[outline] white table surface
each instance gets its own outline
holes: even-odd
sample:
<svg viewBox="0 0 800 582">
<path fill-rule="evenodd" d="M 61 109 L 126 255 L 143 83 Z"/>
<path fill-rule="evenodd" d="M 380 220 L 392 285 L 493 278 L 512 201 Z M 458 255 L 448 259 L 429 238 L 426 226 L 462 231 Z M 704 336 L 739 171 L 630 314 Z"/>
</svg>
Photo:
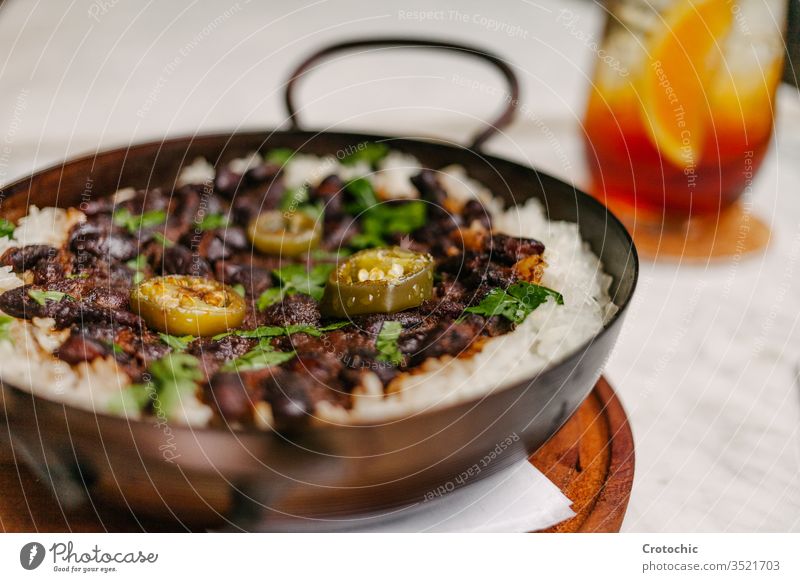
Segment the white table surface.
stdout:
<svg viewBox="0 0 800 582">
<path fill-rule="evenodd" d="M 396 6 L 386 2 L 169 2 L 118 0 L 58 2 L 7 0 L 0 10 L 0 184 L 70 155 L 152 138 L 235 127 L 260 128 L 282 123 L 281 84 L 289 68 L 305 54 L 324 43 L 353 36 L 400 34 L 447 38 L 482 45 L 508 58 L 522 78 L 526 112 L 504 136 L 489 143 L 490 152 L 527 162 L 582 187 L 586 177 L 578 131 L 593 54 L 584 38 L 599 35 L 603 12 L 592 3 L 576 1 L 445 2 L 408 0 Z M 705 265 L 643 263 L 639 290 L 607 372 L 630 414 L 637 448 L 636 477 L 625 531 L 800 531 L 800 332 L 798 328 L 800 259 L 800 103 L 795 89 L 781 89 L 776 137 L 750 198 L 755 212 L 772 227 L 774 238 L 767 253 L 736 262 Z M 449 55 L 414 58 L 399 52 L 382 57 L 362 56 L 342 60 L 317 73 L 301 87 L 308 123 L 316 128 L 337 128 L 405 135 L 434 135 L 463 141 L 478 121 L 497 111 L 501 78 L 481 65 Z M 562 8 L 579 15 L 569 28 L 559 16 Z"/>
</svg>

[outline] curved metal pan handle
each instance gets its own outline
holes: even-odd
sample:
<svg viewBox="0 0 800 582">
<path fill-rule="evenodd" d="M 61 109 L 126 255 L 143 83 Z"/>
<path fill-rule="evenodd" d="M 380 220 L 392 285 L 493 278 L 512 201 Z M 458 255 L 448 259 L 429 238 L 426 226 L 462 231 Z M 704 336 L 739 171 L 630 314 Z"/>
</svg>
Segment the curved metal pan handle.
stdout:
<svg viewBox="0 0 800 582">
<path fill-rule="evenodd" d="M 431 49 L 453 51 L 481 59 L 488 62 L 500 71 L 507 83 L 508 89 L 505 106 L 500 115 L 488 123 L 489 126 L 474 137 L 469 147 L 474 150 L 479 150 L 490 137 L 509 124 L 514 118 L 519 101 L 520 92 L 518 79 L 511 67 L 498 56 L 480 49 L 466 45 L 431 40 L 403 38 L 370 38 L 337 43 L 325 47 L 310 55 L 293 70 L 285 87 L 285 105 L 292 129 L 301 129 L 295 95 L 296 86 L 300 79 L 318 63 L 328 59 L 337 53 L 348 52 L 361 48 L 373 48 L 377 47 L 394 48 Z"/>
</svg>

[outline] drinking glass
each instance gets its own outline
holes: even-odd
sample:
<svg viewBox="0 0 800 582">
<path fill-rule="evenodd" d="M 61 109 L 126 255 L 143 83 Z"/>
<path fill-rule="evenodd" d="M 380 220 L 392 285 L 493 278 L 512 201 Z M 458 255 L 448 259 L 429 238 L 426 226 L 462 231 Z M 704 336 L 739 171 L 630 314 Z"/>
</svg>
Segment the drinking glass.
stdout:
<svg viewBox="0 0 800 582">
<path fill-rule="evenodd" d="M 593 193 L 623 215 L 625 222 L 635 220 L 660 227 L 661 231 L 678 230 L 685 236 L 689 224 L 713 225 L 715 240 L 722 217 L 748 187 L 763 160 L 773 131 L 776 89 L 780 81 L 784 55 L 785 0 L 611 0 L 606 3 L 607 21 L 597 52 L 596 66 L 584 120 L 586 151 Z"/>
</svg>

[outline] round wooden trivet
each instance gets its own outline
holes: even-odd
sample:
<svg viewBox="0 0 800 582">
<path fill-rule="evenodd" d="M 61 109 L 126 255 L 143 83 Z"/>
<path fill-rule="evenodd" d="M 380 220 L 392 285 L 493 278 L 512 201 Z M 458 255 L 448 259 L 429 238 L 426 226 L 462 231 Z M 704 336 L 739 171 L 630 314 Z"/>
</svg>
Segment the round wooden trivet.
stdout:
<svg viewBox="0 0 800 582">
<path fill-rule="evenodd" d="M 573 416 L 550 440 L 531 457 L 531 462 L 561 489 L 563 493 L 573 501 L 572 508 L 578 515 L 545 531 L 551 532 L 618 532 L 621 526 L 632 488 L 634 469 L 634 442 L 626 414 L 614 391 L 605 379 L 601 378 L 590 395 Z"/>
<path fill-rule="evenodd" d="M 602 378 L 592 393 L 573 416 L 550 441 L 531 457 L 531 462 L 554 482 L 572 500 L 577 516 L 548 530 L 569 532 L 586 531 L 618 531 L 624 515 L 632 484 L 634 458 L 632 437 L 624 411 L 608 383 Z M 135 521 L 127 512 L 116 512 L 113 508 L 87 507 L 81 511 L 65 514 L 43 484 L 21 462 L 17 464 L 6 442 L 0 441 L 0 532 L 57 532 L 158 531 L 171 528 L 154 522 Z"/>
</svg>

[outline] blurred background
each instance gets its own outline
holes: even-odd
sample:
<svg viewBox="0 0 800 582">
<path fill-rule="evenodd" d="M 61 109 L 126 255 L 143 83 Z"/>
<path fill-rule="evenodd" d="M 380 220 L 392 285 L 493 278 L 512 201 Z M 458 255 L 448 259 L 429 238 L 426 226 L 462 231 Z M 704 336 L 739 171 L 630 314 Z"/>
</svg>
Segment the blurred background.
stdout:
<svg viewBox="0 0 800 582">
<path fill-rule="evenodd" d="M 324 1 L 294 3 L 100 0 L 65 3 L 4 0 L 0 14 L 0 185 L 73 155 L 174 135 L 279 127 L 286 121 L 281 95 L 287 72 L 309 53 L 327 43 L 352 37 L 401 35 L 453 40 L 481 46 L 507 59 L 523 80 L 521 110 L 512 128 L 489 143 L 488 151 L 529 164 L 583 188 L 588 177 L 582 150 L 581 122 L 605 14 L 602 4 L 578 0 L 512 0 L 504 3 L 416 1 L 391 2 Z M 800 104 L 796 87 L 785 84 L 778 91 L 777 129 L 762 170 L 744 200 L 774 233 L 767 252 L 721 263 L 644 263 L 639 292 L 606 373 L 630 414 L 637 448 L 636 482 L 624 529 L 631 531 L 787 531 L 800 529 L 800 284 L 800 196 Z M 299 93 L 305 125 L 317 129 L 343 129 L 414 137 L 435 136 L 462 143 L 500 108 L 504 89 L 499 76 L 482 65 L 453 55 L 393 51 L 338 58 L 305 80 Z M 795 23 L 786 39 L 795 52 L 799 47 Z M 784 79 L 797 76 L 789 65 Z M 798 2 L 789 9 L 797 21 Z"/>
</svg>

